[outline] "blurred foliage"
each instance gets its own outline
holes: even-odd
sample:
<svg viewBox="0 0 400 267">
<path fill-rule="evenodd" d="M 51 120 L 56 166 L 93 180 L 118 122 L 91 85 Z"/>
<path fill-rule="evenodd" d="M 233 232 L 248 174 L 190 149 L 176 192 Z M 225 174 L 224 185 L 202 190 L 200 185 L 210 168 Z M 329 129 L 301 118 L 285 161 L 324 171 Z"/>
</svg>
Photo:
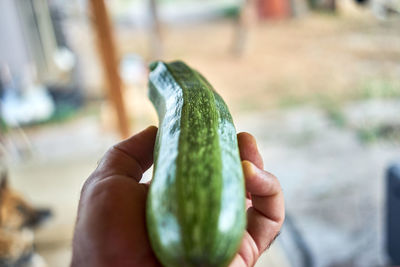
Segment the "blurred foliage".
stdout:
<svg viewBox="0 0 400 267">
<path fill-rule="evenodd" d="M 302 147 L 300 146 L 305 146 L 311 143 L 317 137 L 317 133 L 312 129 L 307 127 L 305 127 L 300 133 L 291 137 L 288 141 L 288 142 L 291 146 Z"/>
<path fill-rule="evenodd" d="M 279 107 L 284 108 L 291 108 L 306 105 L 311 105 L 315 106 L 324 111 L 328 118 L 332 121 L 335 126 L 340 127 L 346 127 L 346 118 L 342 108 L 344 102 L 339 97 L 335 98 L 328 94 L 314 93 L 310 95 L 302 96 L 292 94 L 288 94 L 281 97 L 279 101 Z"/>
<path fill-rule="evenodd" d="M 306 98 L 303 96 L 296 95 L 292 94 L 286 94 L 282 96 L 281 96 L 278 102 L 278 106 L 282 108 L 291 108 L 295 107 L 300 106 L 307 103 L 308 102 Z"/>
<path fill-rule="evenodd" d="M 357 100 L 374 99 L 383 99 L 400 98 L 400 82 L 399 80 L 379 78 L 375 78 L 361 83 L 359 86 L 355 86 L 356 89 L 346 92 L 334 94 L 328 91 L 326 92 L 319 92 L 317 93 L 313 92 L 302 94 L 296 93 L 291 91 L 290 88 L 280 88 L 280 90 L 285 92 L 278 98 L 278 107 L 283 108 L 290 108 L 305 105 L 314 105 L 326 111 L 328 116 L 339 126 L 344 126 L 345 124 L 342 108 L 346 102 Z"/>
<path fill-rule="evenodd" d="M 400 143 L 400 125 L 395 125 L 383 124 L 381 125 L 368 125 L 362 128 L 358 129 L 357 133 L 360 140 L 364 143 L 372 143 L 382 139 L 393 142 Z"/>
<path fill-rule="evenodd" d="M 65 121 L 73 117 L 73 116 L 78 114 L 79 110 L 75 107 L 73 107 L 69 105 L 59 105 L 49 120 L 44 123 L 56 123 Z"/>
<path fill-rule="evenodd" d="M 0 117 L 0 132 L 3 133 L 7 131 L 7 126 L 5 122 L 1 116 Z"/>
<path fill-rule="evenodd" d="M 101 102 L 95 101 L 94 101 L 87 104 L 80 108 L 73 107 L 69 105 L 60 105 L 57 109 L 56 111 L 48 121 L 41 123 L 44 124 L 54 124 L 66 122 L 81 117 L 93 116 L 98 117 L 100 113 Z"/>
<path fill-rule="evenodd" d="M 330 97 L 326 95 L 317 94 L 315 98 L 316 99 L 315 101 L 317 105 L 318 106 L 323 110 L 324 110 L 328 118 L 333 122 L 335 126 L 339 127 L 343 127 L 346 126 L 346 118 L 342 108 L 343 104 L 340 100 L 336 98 Z"/>
<path fill-rule="evenodd" d="M 308 7 L 310 7 L 312 9 L 316 9 L 317 7 L 318 0 L 307 0 Z"/>
<path fill-rule="evenodd" d="M 364 83 L 362 86 L 360 94 L 361 97 L 366 99 L 375 98 L 389 98 L 400 97 L 400 81 L 398 80 L 380 79 L 375 79 Z"/>
<path fill-rule="evenodd" d="M 222 17 L 231 18 L 235 18 L 239 16 L 240 12 L 240 7 L 238 6 L 227 6 L 221 10 L 221 13 Z"/>
</svg>

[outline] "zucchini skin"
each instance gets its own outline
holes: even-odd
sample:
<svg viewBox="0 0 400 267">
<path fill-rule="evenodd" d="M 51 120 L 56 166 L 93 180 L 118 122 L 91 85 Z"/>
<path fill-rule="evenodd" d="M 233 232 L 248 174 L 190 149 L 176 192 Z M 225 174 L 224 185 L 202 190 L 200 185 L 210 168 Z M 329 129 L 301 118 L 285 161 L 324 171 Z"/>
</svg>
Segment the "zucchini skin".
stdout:
<svg viewBox="0 0 400 267">
<path fill-rule="evenodd" d="M 235 128 L 229 111 L 225 103 L 203 76 L 180 61 L 166 63 L 158 61 L 150 64 L 149 87 L 149 97 L 157 111 L 159 118 L 159 125 L 154 152 L 154 161 L 153 178 L 147 199 L 146 218 L 150 241 L 157 257 L 164 266 L 173 267 L 179 266 L 188 267 L 195 266 L 220 267 L 228 265 L 238 250 L 246 225 L 244 180 L 240 159 Z"/>
</svg>

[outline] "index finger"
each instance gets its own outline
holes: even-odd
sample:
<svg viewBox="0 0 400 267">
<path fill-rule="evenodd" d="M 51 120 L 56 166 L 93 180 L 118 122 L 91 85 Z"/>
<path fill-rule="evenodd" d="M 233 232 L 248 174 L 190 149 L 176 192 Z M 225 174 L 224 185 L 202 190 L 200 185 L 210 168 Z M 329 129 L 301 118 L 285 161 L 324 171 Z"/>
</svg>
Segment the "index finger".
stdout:
<svg viewBox="0 0 400 267">
<path fill-rule="evenodd" d="M 247 160 L 251 162 L 261 169 L 263 168 L 263 160 L 258 150 L 256 141 L 254 137 L 250 134 L 246 132 L 242 132 L 237 135 L 237 136 L 240 155 L 242 161 Z"/>
</svg>

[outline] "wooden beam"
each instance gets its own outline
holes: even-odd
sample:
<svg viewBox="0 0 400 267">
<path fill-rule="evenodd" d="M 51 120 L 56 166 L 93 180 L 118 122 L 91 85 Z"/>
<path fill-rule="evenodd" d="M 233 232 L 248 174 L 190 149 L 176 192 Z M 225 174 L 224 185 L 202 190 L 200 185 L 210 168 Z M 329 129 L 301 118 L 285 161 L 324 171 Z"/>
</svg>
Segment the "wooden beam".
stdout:
<svg viewBox="0 0 400 267">
<path fill-rule="evenodd" d="M 123 99 L 122 85 L 118 70 L 118 63 L 114 41 L 113 32 L 110 19 L 105 5 L 104 0 L 90 0 L 90 5 L 92 13 L 94 26 L 97 36 L 98 45 L 102 60 L 103 69 L 108 89 L 108 98 L 111 102 L 115 110 L 116 117 L 118 124 L 118 129 L 121 137 L 124 138 L 128 137 L 130 133 L 129 121 L 127 115 L 125 105 Z"/>
<path fill-rule="evenodd" d="M 240 8 L 240 12 L 235 22 L 235 30 L 233 42 L 232 49 L 233 54 L 237 56 L 242 56 L 248 42 L 250 30 L 254 23 L 255 11 L 255 5 L 254 0 L 245 0 Z"/>
<path fill-rule="evenodd" d="M 163 54 L 163 47 L 161 35 L 161 26 L 159 18 L 158 5 L 156 0 L 149 0 L 149 10 L 151 21 L 151 29 L 150 33 L 151 37 L 150 40 L 151 56 L 151 60 L 157 60 L 161 58 Z"/>
</svg>

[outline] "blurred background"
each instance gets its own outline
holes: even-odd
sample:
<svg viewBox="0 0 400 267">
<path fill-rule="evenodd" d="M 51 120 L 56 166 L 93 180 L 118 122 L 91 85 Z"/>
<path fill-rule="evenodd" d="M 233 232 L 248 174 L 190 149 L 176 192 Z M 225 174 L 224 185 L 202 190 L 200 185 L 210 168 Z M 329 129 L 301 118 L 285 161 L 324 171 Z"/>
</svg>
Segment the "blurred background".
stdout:
<svg viewBox="0 0 400 267">
<path fill-rule="evenodd" d="M 81 186 L 109 146 L 151 124 L 158 125 L 157 116 L 147 97 L 147 64 L 155 59 L 170 60 L 181 59 L 204 74 L 228 104 L 238 130 L 252 133 L 257 139 L 267 169 L 280 179 L 286 199 L 287 218 L 280 237 L 262 257 L 256 266 L 387 266 L 399 264 L 400 246 L 395 237 L 399 229 L 400 176 L 391 180 L 393 184 L 388 185 L 387 169 L 400 160 L 400 0 L 109 0 L 0 0 L 0 160 L 3 169 L 7 169 L 10 187 L 19 192 L 34 207 L 44 207 L 52 209 L 52 217 L 35 232 L 35 250 L 49 266 L 60 267 L 69 266 L 72 234 Z M 398 213 L 392 216 L 388 207 Z M 152 175 L 148 170 L 145 180 Z"/>
</svg>

